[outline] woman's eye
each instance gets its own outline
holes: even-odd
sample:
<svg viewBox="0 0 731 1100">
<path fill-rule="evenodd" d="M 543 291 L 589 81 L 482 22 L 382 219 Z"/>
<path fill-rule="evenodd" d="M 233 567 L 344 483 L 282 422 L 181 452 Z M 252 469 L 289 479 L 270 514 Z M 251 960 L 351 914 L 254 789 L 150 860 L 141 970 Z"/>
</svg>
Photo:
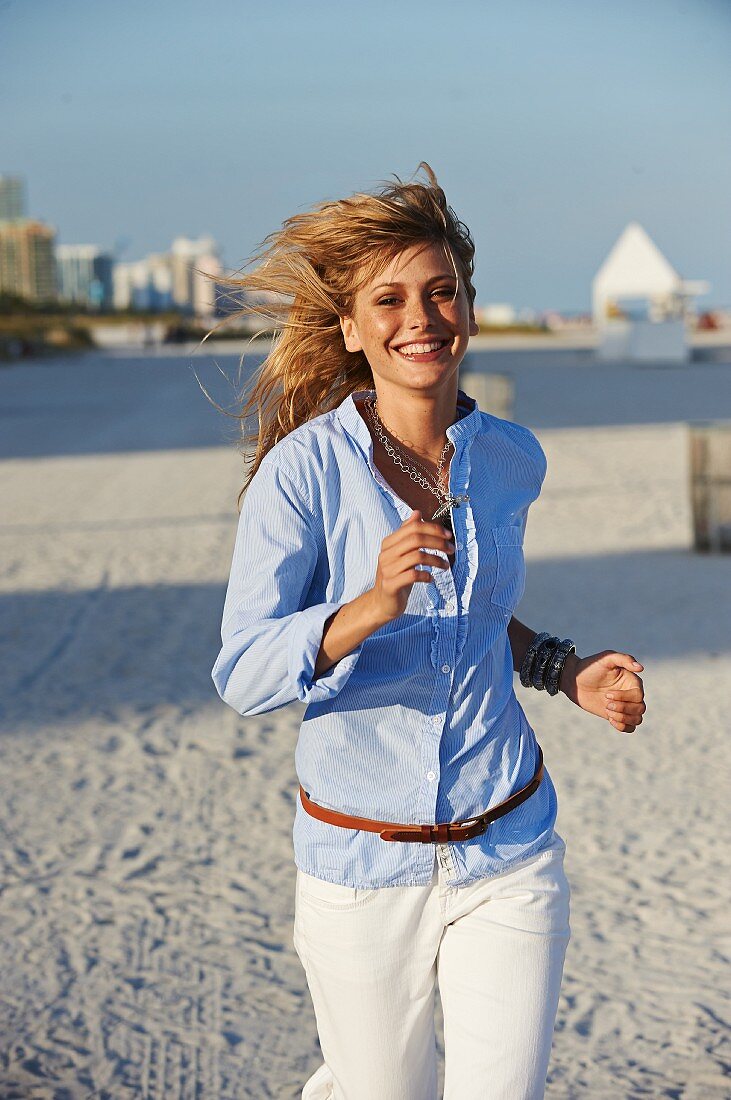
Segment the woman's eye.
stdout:
<svg viewBox="0 0 731 1100">
<path fill-rule="evenodd" d="M 443 287 L 432 291 L 432 296 L 438 295 L 446 297 L 450 299 L 454 297 L 455 293 L 453 289 L 449 287 Z M 383 298 L 378 301 L 378 305 L 389 305 L 398 302 L 398 298 L 391 296 Z"/>
</svg>

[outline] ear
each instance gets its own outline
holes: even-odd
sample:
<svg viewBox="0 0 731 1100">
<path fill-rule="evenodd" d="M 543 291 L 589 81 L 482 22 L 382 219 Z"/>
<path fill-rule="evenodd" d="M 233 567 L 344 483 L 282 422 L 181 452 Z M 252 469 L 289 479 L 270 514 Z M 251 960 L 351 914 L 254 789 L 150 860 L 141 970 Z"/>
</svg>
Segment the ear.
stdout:
<svg viewBox="0 0 731 1100">
<path fill-rule="evenodd" d="M 479 334 L 479 326 L 475 319 L 474 308 L 474 304 L 470 302 L 469 309 L 469 336 L 475 336 Z"/>
<path fill-rule="evenodd" d="M 352 317 L 346 316 L 340 316 L 340 326 L 344 339 L 346 350 L 350 352 L 362 351 L 362 344 L 359 338 L 355 322 Z"/>
</svg>

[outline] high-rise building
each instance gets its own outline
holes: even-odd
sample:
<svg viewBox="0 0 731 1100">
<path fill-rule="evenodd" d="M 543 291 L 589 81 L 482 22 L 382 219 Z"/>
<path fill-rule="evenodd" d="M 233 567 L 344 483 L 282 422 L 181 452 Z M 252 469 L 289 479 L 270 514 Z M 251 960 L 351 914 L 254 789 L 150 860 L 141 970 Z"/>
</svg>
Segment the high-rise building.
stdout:
<svg viewBox="0 0 731 1100">
<path fill-rule="evenodd" d="M 19 218 L 21 219 L 0 221 L 0 293 L 13 294 L 34 302 L 51 302 L 57 299 L 57 277 L 54 251 L 55 229 L 35 219 Z"/>
<path fill-rule="evenodd" d="M 151 254 L 139 261 L 115 264 L 113 271 L 113 302 L 116 309 L 137 309 L 153 311 L 173 309 L 202 318 L 210 318 L 215 315 L 216 305 L 217 278 L 223 273 L 215 241 L 208 236 L 196 240 L 180 237 L 175 240 L 169 253 Z"/>
<path fill-rule="evenodd" d="M 173 301 L 178 308 L 189 313 L 207 313 L 212 312 L 213 283 L 196 272 L 205 271 L 209 274 L 221 274 L 221 269 L 217 245 L 213 237 L 201 237 L 197 239 L 178 237 L 173 242 L 171 250 L 173 281 Z M 206 288 L 205 283 L 210 285 L 210 294 Z"/>
<path fill-rule="evenodd" d="M 94 245 L 76 245 L 68 244 L 55 247 L 59 290 L 59 296 L 61 300 L 97 309 L 105 309 L 111 307 L 113 295 L 113 283 L 112 278 L 113 258 Z"/>
<path fill-rule="evenodd" d="M 223 274 L 222 265 L 217 255 L 202 255 L 194 264 L 193 279 L 193 311 L 196 317 L 203 319 L 210 319 L 217 315 L 218 284 L 216 278 Z"/>
<path fill-rule="evenodd" d="M 16 175 L 0 174 L 0 220 L 15 220 L 25 217 L 25 183 L 23 178 Z"/>
<path fill-rule="evenodd" d="M 119 310 L 132 309 L 155 311 L 170 309 L 173 305 L 173 278 L 171 257 L 166 254 L 151 254 L 144 259 L 136 262 L 116 263 L 113 269 L 113 298 L 114 308 Z"/>
</svg>

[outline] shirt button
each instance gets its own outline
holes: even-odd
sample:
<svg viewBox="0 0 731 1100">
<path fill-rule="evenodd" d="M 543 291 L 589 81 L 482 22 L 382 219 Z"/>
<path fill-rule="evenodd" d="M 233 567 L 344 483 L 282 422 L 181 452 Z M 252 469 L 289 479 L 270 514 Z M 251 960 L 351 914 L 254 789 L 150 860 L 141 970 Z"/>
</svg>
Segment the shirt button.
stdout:
<svg viewBox="0 0 731 1100">
<path fill-rule="evenodd" d="M 456 543 L 456 547 L 458 550 L 462 550 L 463 548 L 463 544 L 460 540 Z"/>
<path fill-rule="evenodd" d="M 440 718 L 438 715 L 434 715 L 433 717 L 432 715 L 432 723 L 437 727 L 440 723 Z"/>
<path fill-rule="evenodd" d="M 446 609 L 448 612 L 452 612 L 454 610 L 455 606 L 455 602 L 453 599 L 449 599 L 446 604 Z"/>
<path fill-rule="evenodd" d="M 442 672 L 445 673 L 449 673 L 450 671 L 450 666 L 447 664 L 443 664 L 441 668 Z"/>
<path fill-rule="evenodd" d="M 430 770 L 427 774 L 427 778 L 431 783 L 436 777 L 435 772 L 431 771 Z"/>
</svg>

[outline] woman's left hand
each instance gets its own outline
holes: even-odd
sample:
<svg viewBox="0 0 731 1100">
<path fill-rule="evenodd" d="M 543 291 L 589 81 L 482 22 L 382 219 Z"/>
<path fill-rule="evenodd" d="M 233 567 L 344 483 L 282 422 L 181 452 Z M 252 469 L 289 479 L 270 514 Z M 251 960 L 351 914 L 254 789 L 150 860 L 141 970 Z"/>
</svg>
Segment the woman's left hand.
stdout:
<svg viewBox="0 0 731 1100">
<path fill-rule="evenodd" d="M 606 650 L 584 658 L 578 658 L 574 652 L 569 655 L 561 677 L 560 688 L 576 705 L 589 712 L 609 720 L 616 730 L 623 733 L 632 733 L 642 721 L 642 716 L 646 710 L 643 681 L 635 670 L 643 670 L 643 666 L 627 653 Z"/>
</svg>

